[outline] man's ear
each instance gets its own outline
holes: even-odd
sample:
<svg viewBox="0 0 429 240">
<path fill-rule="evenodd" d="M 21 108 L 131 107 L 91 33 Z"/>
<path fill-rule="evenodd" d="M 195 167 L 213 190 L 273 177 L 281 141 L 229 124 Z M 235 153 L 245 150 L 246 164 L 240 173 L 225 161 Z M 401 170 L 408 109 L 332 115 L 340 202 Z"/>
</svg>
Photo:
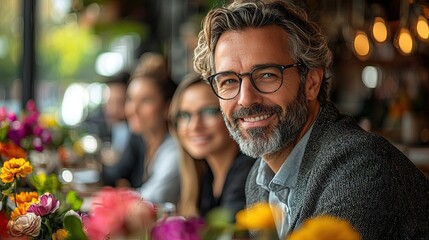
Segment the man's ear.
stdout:
<svg viewBox="0 0 429 240">
<path fill-rule="evenodd" d="M 319 93 L 323 77 L 323 71 L 320 67 L 316 69 L 312 69 L 308 72 L 305 86 L 306 98 L 307 100 L 311 101 L 316 100 Z"/>
</svg>

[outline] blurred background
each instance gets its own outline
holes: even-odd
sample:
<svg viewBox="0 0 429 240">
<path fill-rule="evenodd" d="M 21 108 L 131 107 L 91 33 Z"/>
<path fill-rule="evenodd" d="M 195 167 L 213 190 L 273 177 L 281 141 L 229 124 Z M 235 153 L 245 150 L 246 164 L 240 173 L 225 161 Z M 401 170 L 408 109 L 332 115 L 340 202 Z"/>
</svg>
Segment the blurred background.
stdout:
<svg viewBox="0 0 429 240">
<path fill-rule="evenodd" d="M 78 128 L 90 113 L 104 104 L 106 87 L 104 80 L 123 71 L 131 72 L 142 55 L 147 52 L 160 52 L 168 59 L 169 70 L 174 81 L 179 82 L 184 75 L 192 70 L 192 56 L 196 41 L 196 35 L 200 29 L 202 17 L 212 7 L 222 5 L 226 0 L 47 0 L 1 0 L 0 12 L 0 107 L 5 106 L 11 111 L 20 112 L 29 99 L 34 99 L 46 121 L 68 128 Z M 327 34 L 334 57 L 331 98 L 341 110 L 355 117 L 365 129 L 381 134 L 395 144 L 418 165 L 425 169 L 429 161 L 429 1 L 411 0 L 304 0 L 292 2 L 308 10 L 310 17 L 319 23 Z"/>
</svg>

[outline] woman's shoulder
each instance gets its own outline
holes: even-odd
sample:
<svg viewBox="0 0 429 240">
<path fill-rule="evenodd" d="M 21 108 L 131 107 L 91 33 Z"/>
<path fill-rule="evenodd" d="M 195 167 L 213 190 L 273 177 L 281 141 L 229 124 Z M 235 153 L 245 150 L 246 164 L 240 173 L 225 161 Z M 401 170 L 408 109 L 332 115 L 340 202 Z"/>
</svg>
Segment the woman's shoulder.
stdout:
<svg viewBox="0 0 429 240">
<path fill-rule="evenodd" d="M 256 159 L 239 152 L 231 167 L 231 169 L 232 171 L 237 170 L 240 172 L 245 172 L 245 173 L 249 172 L 253 165 L 255 164 L 256 160 Z"/>
<path fill-rule="evenodd" d="M 164 140 L 162 144 L 160 145 L 158 150 L 157 153 L 157 158 L 163 158 L 165 162 L 166 161 L 174 161 L 174 162 L 178 161 L 179 157 L 179 146 L 175 139 L 173 138 L 169 135 L 167 135 Z M 165 160 L 168 159 L 170 160 Z"/>
<path fill-rule="evenodd" d="M 243 154 L 245 153 L 239 152 L 237 156 L 235 161 L 237 164 L 248 165 L 253 166 L 254 162 L 255 164 L 256 159 L 247 155 Z"/>
</svg>

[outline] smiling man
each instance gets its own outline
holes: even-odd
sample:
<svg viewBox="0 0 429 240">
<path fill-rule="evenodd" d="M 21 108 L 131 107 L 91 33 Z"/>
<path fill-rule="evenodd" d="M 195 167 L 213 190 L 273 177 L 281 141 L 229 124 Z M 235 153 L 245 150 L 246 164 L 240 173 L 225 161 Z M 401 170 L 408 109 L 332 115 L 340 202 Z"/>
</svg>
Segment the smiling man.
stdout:
<svg viewBox="0 0 429 240">
<path fill-rule="evenodd" d="M 206 16 L 195 53 L 194 66 L 206 78 L 219 99 L 222 112 L 230 134 L 246 155 L 259 158 L 249 175 L 246 188 L 246 195 L 248 206 L 265 200 L 281 211 L 274 211 L 279 236 L 283 239 L 307 219 L 319 215 L 332 215 L 349 221 L 360 233 L 363 239 L 427 239 L 429 235 L 429 180 L 398 150 L 385 139 L 362 130 L 352 117 L 341 114 L 328 98 L 328 82 L 332 56 L 325 37 L 318 26 L 307 18 L 305 12 L 290 4 L 279 1 L 236 1 L 227 6 L 210 11 Z"/>
</svg>

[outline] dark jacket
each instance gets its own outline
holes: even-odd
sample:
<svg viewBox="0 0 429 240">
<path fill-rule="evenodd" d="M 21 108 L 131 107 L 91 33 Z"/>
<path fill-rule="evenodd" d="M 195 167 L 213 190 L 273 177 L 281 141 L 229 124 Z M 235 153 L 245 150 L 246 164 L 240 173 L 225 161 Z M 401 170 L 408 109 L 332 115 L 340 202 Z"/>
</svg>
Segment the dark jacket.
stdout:
<svg viewBox="0 0 429 240">
<path fill-rule="evenodd" d="M 221 207 L 230 210 L 233 217 L 240 210 L 246 207 L 245 185 L 248 174 L 254 163 L 255 159 L 243 154 L 240 152 L 232 164 L 227 174 L 222 191 L 221 195 L 217 198 L 213 196 L 213 186 L 214 176 L 207 165 L 207 171 L 203 177 L 200 189 L 200 202 L 199 207 L 201 216 L 205 216 L 212 208 Z"/>
</svg>

